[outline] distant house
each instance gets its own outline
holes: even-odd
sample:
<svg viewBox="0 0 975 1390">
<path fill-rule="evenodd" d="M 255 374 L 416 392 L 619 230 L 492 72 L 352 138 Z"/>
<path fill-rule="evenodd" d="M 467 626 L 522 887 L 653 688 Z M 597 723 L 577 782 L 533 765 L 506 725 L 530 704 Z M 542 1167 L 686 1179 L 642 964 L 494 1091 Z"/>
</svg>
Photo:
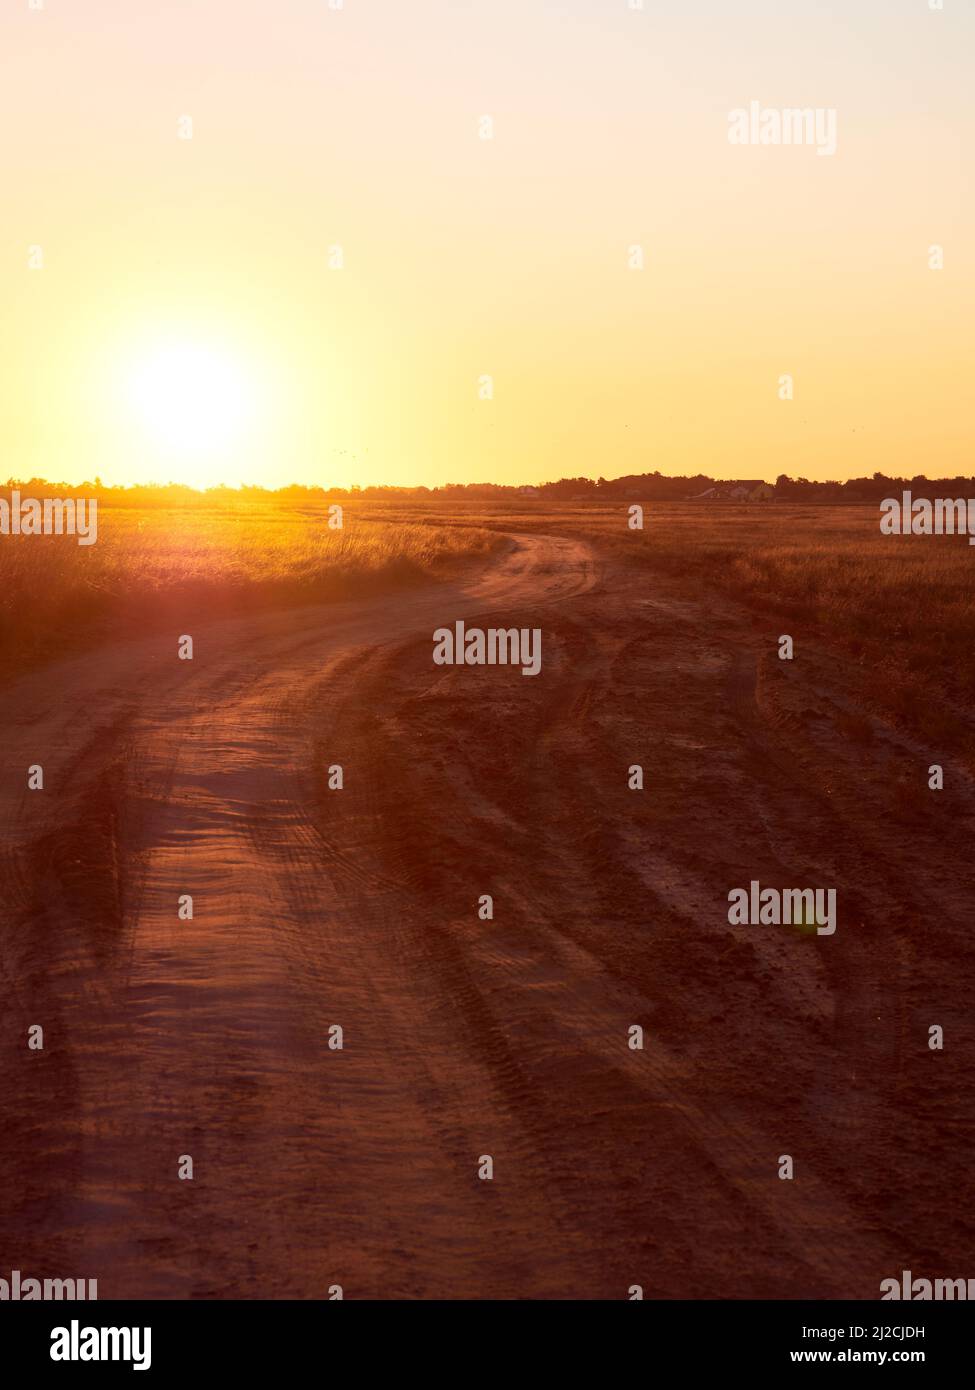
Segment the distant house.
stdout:
<svg viewBox="0 0 975 1390">
<path fill-rule="evenodd" d="M 697 495 L 692 496 L 689 500 L 704 502 L 766 502 L 774 499 L 774 488 L 761 480 L 741 480 L 718 484 Z"/>
<path fill-rule="evenodd" d="M 523 486 L 518 488 L 518 495 L 524 497 L 538 498 L 541 494 L 537 488 L 530 486 Z"/>
</svg>

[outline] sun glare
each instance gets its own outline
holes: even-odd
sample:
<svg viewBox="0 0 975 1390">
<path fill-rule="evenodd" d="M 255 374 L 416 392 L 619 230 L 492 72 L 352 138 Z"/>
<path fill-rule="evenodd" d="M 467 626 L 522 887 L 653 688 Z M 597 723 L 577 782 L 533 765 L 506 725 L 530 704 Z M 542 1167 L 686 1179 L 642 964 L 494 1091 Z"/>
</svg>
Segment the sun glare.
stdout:
<svg viewBox="0 0 975 1390">
<path fill-rule="evenodd" d="M 240 363 L 218 351 L 193 343 L 167 343 L 137 362 L 130 379 L 131 403 L 152 444 L 171 457 L 208 456 L 240 441 L 246 430 L 253 405 L 253 386 Z"/>
</svg>

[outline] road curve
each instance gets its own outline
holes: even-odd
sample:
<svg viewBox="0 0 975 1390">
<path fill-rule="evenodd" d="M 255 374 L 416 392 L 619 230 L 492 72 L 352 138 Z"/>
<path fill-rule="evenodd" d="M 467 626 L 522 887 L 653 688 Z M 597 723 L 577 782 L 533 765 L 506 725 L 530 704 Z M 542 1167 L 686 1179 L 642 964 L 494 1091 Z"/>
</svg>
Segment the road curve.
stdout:
<svg viewBox="0 0 975 1390">
<path fill-rule="evenodd" d="M 951 798 L 914 814 L 897 789 L 944 755 L 863 708 L 870 741 L 850 741 L 843 720 L 859 689 L 849 658 L 807 634 L 800 663 L 779 663 L 768 621 L 687 579 L 605 556 L 598 570 L 584 541 L 516 535 L 468 580 L 362 601 L 180 625 L 195 637 L 194 661 L 176 660 L 176 632 L 100 647 L 8 687 L 0 785 L 0 850 L 5 892 L 0 948 L 1 1247 L 22 1272 L 98 1279 L 101 1296 L 326 1298 L 339 1285 L 347 1298 L 625 1298 L 635 1282 L 651 1297 L 876 1298 L 881 1280 L 902 1269 L 962 1270 L 970 1243 L 957 1196 L 970 1186 L 957 1124 L 971 1112 L 969 882 L 960 872 L 975 823 L 975 792 L 956 767 Z M 750 882 L 835 885 L 842 919 L 830 938 L 729 923 L 727 890 Z M 543 673 L 433 666 L 433 629 L 479 615 L 484 624 L 543 628 Z M 947 1020 L 954 1043 L 936 1054 L 926 1044 L 928 1023 Z M 26 791 L 26 767 L 44 764 L 45 791 Z M 44 1051 L 25 1048 L 30 1025 L 45 1027 Z M 343 765 L 344 790 L 328 790 L 326 768 Z M 647 771 L 643 795 L 628 786 L 633 762 Z M 476 914 L 482 893 L 496 898 L 492 921 Z M 780 1181 L 782 1154 L 795 1158 L 795 1181 Z M 494 1181 L 476 1177 L 482 1155 L 494 1159 Z M 634 1023 L 645 1031 L 641 1051 L 627 1045 Z M 176 915 L 183 896 L 193 896 L 193 920 Z"/>
<path fill-rule="evenodd" d="M 355 662 L 362 655 L 487 611 L 506 621 L 593 588 L 597 573 L 587 545 L 570 539 L 517 535 L 494 561 L 467 580 L 370 599 L 200 623 L 189 613 L 179 628 L 194 637 L 194 660 L 177 660 L 175 633 L 108 645 L 30 674 L 5 691 L 0 837 L 8 903 L 0 953 L 4 1007 L 5 1204 L 0 1234 L 19 1267 L 98 1278 L 102 1297 L 324 1297 L 333 1284 L 378 1297 L 429 1294 L 433 1266 L 471 1292 L 484 1241 L 459 1241 L 457 1230 L 470 1220 L 473 1153 L 458 1172 L 457 1144 L 438 1130 L 440 1110 L 429 1100 L 437 1069 L 427 1054 L 411 980 L 390 974 L 387 944 L 349 909 L 349 885 L 383 894 L 382 876 L 360 868 L 354 846 L 331 844 L 319 811 L 322 766 L 341 762 L 353 787 L 358 772 L 346 749 L 328 745 L 331 713 L 355 700 Z M 45 1029 L 44 1053 L 25 1052 L 25 1029 L 39 1022 Z M 44 766 L 44 791 L 26 790 L 26 768 Z M 176 915 L 183 895 L 193 897 L 192 921 Z M 334 1024 L 345 1031 L 342 1050 L 327 1046 Z M 194 1161 L 192 1183 L 176 1176 L 187 1155 Z"/>
</svg>

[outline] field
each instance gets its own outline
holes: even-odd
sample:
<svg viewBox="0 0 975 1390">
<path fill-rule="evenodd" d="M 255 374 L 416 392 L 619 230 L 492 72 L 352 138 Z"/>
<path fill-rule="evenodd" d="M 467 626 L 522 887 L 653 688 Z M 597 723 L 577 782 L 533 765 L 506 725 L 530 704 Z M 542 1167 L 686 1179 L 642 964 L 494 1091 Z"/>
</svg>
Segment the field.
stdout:
<svg viewBox="0 0 975 1390">
<path fill-rule="evenodd" d="M 650 1297 L 877 1298 L 880 1281 L 901 1272 L 965 1276 L 971 1244 L 972 988 L 970 848 L 974 819 L 971 562 L 965 538 L 881 538 L 874 509 L 649 506 L 643 532 L 627 530 L 625 507 L 359 502 L 347 506 L 343 533 L 326 536 L 322 516 L 279 506 L 249 515 L 103 512 L 96 547 L 23 541 L 0 555 L 8 585 L 0 826 L 7 904 L 1 940 L 5 1203 L 0 1238 L 22 1266 L 99 1277 L 101 1297 L 322 1297 L 337 1282 L 349 1297 L 624 1298 L 635 1283 Z M 430 635 L 455 621 L 540 630 L 542 670 L 433 665 Z M 837 932 L 731 922 L 728 893 L 751 884 L 836 891 Z M 36 1021 L 45 1026 L 45 1051 L 27 1055 L 22 1035 Z M 44 793 L 25 791 L 25 768 L 44 764 Z M 177 660 L 176 635 L 194 635 L 194 661 Z M 183 1155 L 194 1157 L 193 1183 L 176 1178 Z"/>
<path fill-rule="evenodd" d="M 326 506 L 316 510 L 273 503 L 215 501 L 188 507 L 99 505 L 99 538 L 93 546 L 80 546 L 69 538 L 54 536 L 4 537 L 0 552 L 0 669 L 10 674 L 24 665 L 101 636 L 163 624 L 188 611 L 220 612 L 314 602 L 416 583 L 447 572 L 461 560 L 487 553 L 496 538 L 475 527 L 448 529 L 421 523 L 392 524 L 359 518 L 357 524 L 331 529 Z"/>
<path fill-rule="evenodd" d="M 865 690 L 911 722 L 945 719 L 954 736 L 965 738 L 965 727 L 944 710 L 931 710 L 932 697 L 948 693 L 964 705 L 975 703 L 975 667 L 968 657 L 975 642 L 975 600 L 965 537 L 886 537 L 879 534 L 876 509 L 864 507 L 647 505 L 644 531 L 628 530 L 626 507 L 589 505 L 567 508 L 459 503 L 345 503 L 342 529 L 329 529 L 327 511 L 267 501 L 235 503 L 218 500 L 191 508 L 101 505 L 99 543 L 86 549 L 54 537 L 6 538 L 0 552 L 0 662 L 14 672 L 19 661 L 52 654 L 97 624 L 167 619 L 187 603 L 215 611 L 320 601 L 408 585 L 451 573 L 466 561 L 483 558 L 498 544 L 497 532 L 515 527 L 581 537 L 620 561 L 717 588 L 757 609 L 831 633 L 869 669 Z"/>
</svg>

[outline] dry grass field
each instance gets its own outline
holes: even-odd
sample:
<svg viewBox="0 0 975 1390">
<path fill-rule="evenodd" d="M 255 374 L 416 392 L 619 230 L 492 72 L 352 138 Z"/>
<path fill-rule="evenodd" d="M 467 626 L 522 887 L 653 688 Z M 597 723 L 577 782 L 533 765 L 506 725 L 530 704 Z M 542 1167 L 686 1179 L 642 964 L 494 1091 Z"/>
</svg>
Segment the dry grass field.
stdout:
<svg viewBox="0 0 975 1390">
<path fill-rule="evenodd" d="M 624 1298 L 635 1282 L 652 1298 L 877 1298 L 881 1281 L 902 1271 L 964 1275 L 972 1246 L 971 834 L 975 833 L 970 575 L 975 556 L 963 538 L 882 538 L 873 508 L 648 506 L 644 531 L 628 531 L 626 507 L 359 500 L 347 506 L 343 532 L 327 533 L 324 513 L 283 506 L 103 509 L 96 546 L 30 539 L 0 545 L 4 584 L 0 855 L 7 890 L 0 942 L 0 1088 L 5 1094 L 0 1242 L 22 1268 L 97 1276 L 101 1297 L 318 1297 L 339 1282 L 349 1298 Z M 430 635 L 458 620 L 539 630 L 542 669 L 434 665 Z M 835 891 L 836 934 L 731 922 L 727 894 L 751 881 Z M 24 1029 L 41 1019 L 46 1047 L 25 1063 Z M 174 1178 L 180 1154 L 195 1157 L 194 1182 Z M 194 635 L 194 660 L 178 660 L 176 634 Z M 26 768 L 43 764 L 44 790 L 27 791 Z M 481 1154 L 494 1156 L 495 1181 L 477 1180 Z M 779 1155 L 795 1159 L 795 1182 L 779 1181 Z M 794 660 L 778 659 L 780 634 L 794 637 Z M 193 920 L 176 915 L 184 893 L 194 897 Z"/>
<path fill-rule="evenodd" d="M 627 505 L 555 507 L 532 504 L 489 509 L 460 502 L 445 515 L 442 505 L 366 507 L 367 517 L 546 532 L 583 538 L 616 563 L 653 573 L 666 574 L 700 592 L 713 589 L 778 623 L 780 632 L 824 634 L 853 659 L 858 696 L 914 730 L 941 736 L 975 768 L 975 660 L 975 551 L 964 536 L 881 536 L 876 507 L 854 506 L 645 504 L 644 530 L 629 531 Z M 861 727 L 853 720 L 850 733 L 856 738 Z"/>
<path fill-rule="evenodd" d="M 97 543 L 85 547 L 64 536 L 4 536 L 0 551 L 0 675 L 9 677 L 33 662 L 52 657 L 97 638 L 176 620 L 188 612 L 214 614 L 315 602 L 409 586 L 449 574 L 459 563 L 476 556 L 485 557 L 498 540 L 476 525 L 449 528 L 358 517 L 347 508 L 342 529 L 330 529 L 326 504 L 316 509 L 276 502 L 228 501 L 226 492 L 214 494 L 214 500 L 185 507 L 166 505 L 163 491 L 160 506 L 99 506 Z"/>
<path fill-rule="evenodd" d="M 938 731 L 970 762 L 975 758 L 975 733 L 966 709 L 975 704 L 975 588 L 971 582 L 975 555 L 964 537 L 892 537 L 880 535 L 875 507 L 646 504 L 644 530 L 629 530 L 626 506 L 376 500 L 344 502 L 343 529 L 329 529 L 326 501 L 318 509 L 265 497 L 241 499 L 223 489 L 183 506 L 172 506 L 161 489 L 159 505 L 100 505 L 98 543 L 83 548 L 58 537 L 6 537 L 0 549 L 0 679 L 90 641 L 177 620 L 188 609 L 213 615 L 390 592 L 454 574 L 465 565 L 485 559 L 501 542 L 498 533 L 516 529 L 582 538 L 616 562 L 716 589 L 780 623 L 828 633 L 858 663 L 858 695 L 915 730 Z"/>
<path fill-rule="evenodd" d="M 223 489 L 201 506 L 100 506 L 98 544 L 83 548 L 56 537 L 6 537 L 0 549 L 0 650 L 9 651 L 13 641 L 56 651 L 56 641 L 98 618 L 190 599 L 222 609 L 234 601 L 265 604 L 317 601 L 441 576 L 465 560 L 485 557 L 496 542 L 491 531 L 519 528 L 583 537 L 623 561 L 712 585 L 745 602 L 824 628 L 891 664 L 935 680 L 968 697 L 975 696 L 975 667 L 967 657 L 975 640 L 975 589 L 971 582 L 972 553 L 964 537 L 887 537 L 879 534 L 875 507 L 645 505 L 644 531 L 628 530 L 626 507 L 453 502 L 346 502 L 343 529 L 329 530 L 327 509 L 267 501 L 234 502 Z"/>
</svg>

